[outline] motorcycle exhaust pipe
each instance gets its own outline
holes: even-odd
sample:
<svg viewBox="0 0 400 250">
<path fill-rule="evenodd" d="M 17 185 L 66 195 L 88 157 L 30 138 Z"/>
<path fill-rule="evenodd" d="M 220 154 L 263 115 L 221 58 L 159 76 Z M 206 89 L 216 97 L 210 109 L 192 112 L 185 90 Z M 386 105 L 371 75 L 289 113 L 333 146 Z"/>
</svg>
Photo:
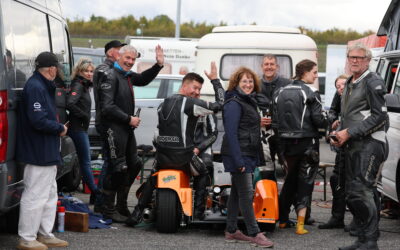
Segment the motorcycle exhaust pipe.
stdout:
<svg viewBox="0 0 400 250">
<path fill-rule="evenodd" d="M 154 214 L 152 209 L 146 208 L 145 208 L 143 212 L 143 219 L 145 222 L 152 221 L 154 218 Z"/>
</svg>

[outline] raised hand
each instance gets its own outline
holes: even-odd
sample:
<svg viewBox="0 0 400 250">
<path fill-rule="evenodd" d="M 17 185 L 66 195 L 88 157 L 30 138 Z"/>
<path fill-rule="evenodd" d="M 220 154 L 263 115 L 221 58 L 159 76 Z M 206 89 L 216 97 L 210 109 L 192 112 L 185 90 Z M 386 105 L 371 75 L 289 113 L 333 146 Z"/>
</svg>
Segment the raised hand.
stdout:
<svg viewBox="0 0 400 250">
<path fill-rule="evenodd" d="M 156 55 L 156 60 L 158 65 L 162 66 L 164 63 L 164 54 L 163 50 L 160 45 L 157 45 L 155 49 Z"/>
<path fill-rule="evenodd" d="M 213 80 L 218 79 L 218 76 L 216 64 L 214 61 L 212 62 L 211 63 L 210 73 L 209 73 L 205 70 L 204 72 L 206 76 L 207 76 L 209 80 Z"/>
</svg>

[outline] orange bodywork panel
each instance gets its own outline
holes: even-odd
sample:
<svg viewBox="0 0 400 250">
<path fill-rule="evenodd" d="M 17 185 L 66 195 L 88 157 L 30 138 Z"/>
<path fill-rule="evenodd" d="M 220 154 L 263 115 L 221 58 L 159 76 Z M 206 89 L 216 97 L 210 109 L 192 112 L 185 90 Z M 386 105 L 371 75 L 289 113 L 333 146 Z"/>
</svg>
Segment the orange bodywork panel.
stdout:
<svg viewBox="0 0 400 250">
<path fill-rule="evenodd" d="M 253 201 L 253 205 L 255 216 L 257 221 L 263 223 L 275 223 L 279 218 L 278 195 L 278 191 L 276 182 L 271 180 L 261 180 L 256 183 L 254 198 Z"/>
<path fill-rule="evenodd" d="M 183 171 L 177 170 L 161 170 L 153 175 L 157 175 L 157 188 L 168 188 L 174 190 L 177 194 L 181 203 L 183 211 L 186 216 L 192 216 L 192 188 L 190 188 L 190 178 Z"/>
</svg>

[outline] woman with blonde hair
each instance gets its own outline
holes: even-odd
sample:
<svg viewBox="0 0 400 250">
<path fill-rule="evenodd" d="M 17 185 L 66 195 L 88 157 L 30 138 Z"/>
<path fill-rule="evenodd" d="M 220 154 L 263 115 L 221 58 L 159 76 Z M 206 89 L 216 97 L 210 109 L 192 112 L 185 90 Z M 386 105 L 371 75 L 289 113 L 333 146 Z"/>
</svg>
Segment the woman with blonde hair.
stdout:
<svg viewBox="0 0 400 250">
<path fill-rule="evenodd" d="M 262 121 L 259 114 L 259 109 L 256 100 L 256 93 L 261 91 L 260 81 L 256 74 L 251 70 L 242 66 L 232 74 L 225 96 L 225 102 L 223 108 L 223 117 L 225 133 L 223 139 L 221 150 L 224 167 L 226 172 L 230 172 L 232 185 L 227 207 L 227 223 L 225 235 L 226 242 L 250 242 L 253 246 L 268 247 L 272 247 L 273 243 L 261 232 L 256 221 L 252 204 L 254 193 L 252 183 L 252 174 L 259 163 L 259 157 L 261 141 L 260 134 L 260 129 Z M 239 211 L 242 213 L 249 237 L 245 235 L 237 228 L 237 223 Z"/>
<path fill-rule="evenodd" d="M 70 93 L 67 98 L 67 108 L 69 111 L 69 121 L 68 136 L 70 136 L 74 143 L 78 157 L 83 180 L 88 186 L 91 192 L 97 196 L 101 194 L 95 183 L 91 169 L 91 162 L 89 138 L 87 131 L 89 126 L 91 115 L 91 101 L 90 92 L 93 84 L 92 81 L 94 66 L 91 59 L 82 57 L 76 64 L 73 70 L 71 77 L 72 80 Z"/>
</svg>

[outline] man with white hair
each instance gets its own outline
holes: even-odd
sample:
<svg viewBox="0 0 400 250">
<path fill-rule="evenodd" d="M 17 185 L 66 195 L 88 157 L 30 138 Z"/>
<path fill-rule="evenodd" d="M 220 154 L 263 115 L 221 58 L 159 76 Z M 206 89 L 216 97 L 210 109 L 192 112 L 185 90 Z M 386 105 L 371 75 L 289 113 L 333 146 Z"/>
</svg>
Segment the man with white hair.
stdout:
<svg viewBox="0 0 400 250">
<path fill-rule="evenodd" d="M 369 71 L 369 65 L 371 58 L 371 51 L 361 43 L 348 47 L 347 57 L 352 75 L 346 82 L 344 91 L 341 100 L 341 118 L 339 131 L 334 131 L 335 139 L 331 139 L 332 145 L 343 148 L 345 160 L 346 178 L 345 185 L 347 205 L 354 216 L 354 220 L 358 238 L 353 245 L 339 249 L 347 250 L 356 249 L 378 249 L 377 241 L 379 237 L 379 228 L 378 228 L 380 208 L 379 194 L 377 188 L 377 183 L 382 165 L 387 158 L 388 148 L 386 133 L 389 123 L 384 97 L 386 90 L 383 79 L 375 73 Z"/>
<path fill-rule="evenodd" d="M 116 191 L 124 187 L 126 195 L 124 198 L 126 205 L 126 201 L 130 187 L 139 172 L 142 165 L 138 160 L 135 135 L 133 130 L 139 126 L 140 122 L 140 118 L 134 116 L 135 108 L 134 91 L 133 86 L 144 86 L 150 83 L 157 75 L 163 66 L 164 60 L 164 54 L 162 49 L 159 45 L 155 48 L 156 54 L 156 62 L 154 66 L 140 74 L 130 71 L 133 66 L 138 55 L 137 49 L 130 45 L 125 45 L 119 51 L 119 58 L 115 61 L 112 69 L 98 82 L 98 94 L 99 108 L 102 126 L 107 136 L 106 144 L 109 160 L 103 185 L 104 203 L 104 209 L 103 214 L 107 219 L 109 218 L 116 222 L 123 222 L 128 218 L 121 215 L 121 212 L 116 213 L 115 204 L 114 206 Z"/>
</svg>

